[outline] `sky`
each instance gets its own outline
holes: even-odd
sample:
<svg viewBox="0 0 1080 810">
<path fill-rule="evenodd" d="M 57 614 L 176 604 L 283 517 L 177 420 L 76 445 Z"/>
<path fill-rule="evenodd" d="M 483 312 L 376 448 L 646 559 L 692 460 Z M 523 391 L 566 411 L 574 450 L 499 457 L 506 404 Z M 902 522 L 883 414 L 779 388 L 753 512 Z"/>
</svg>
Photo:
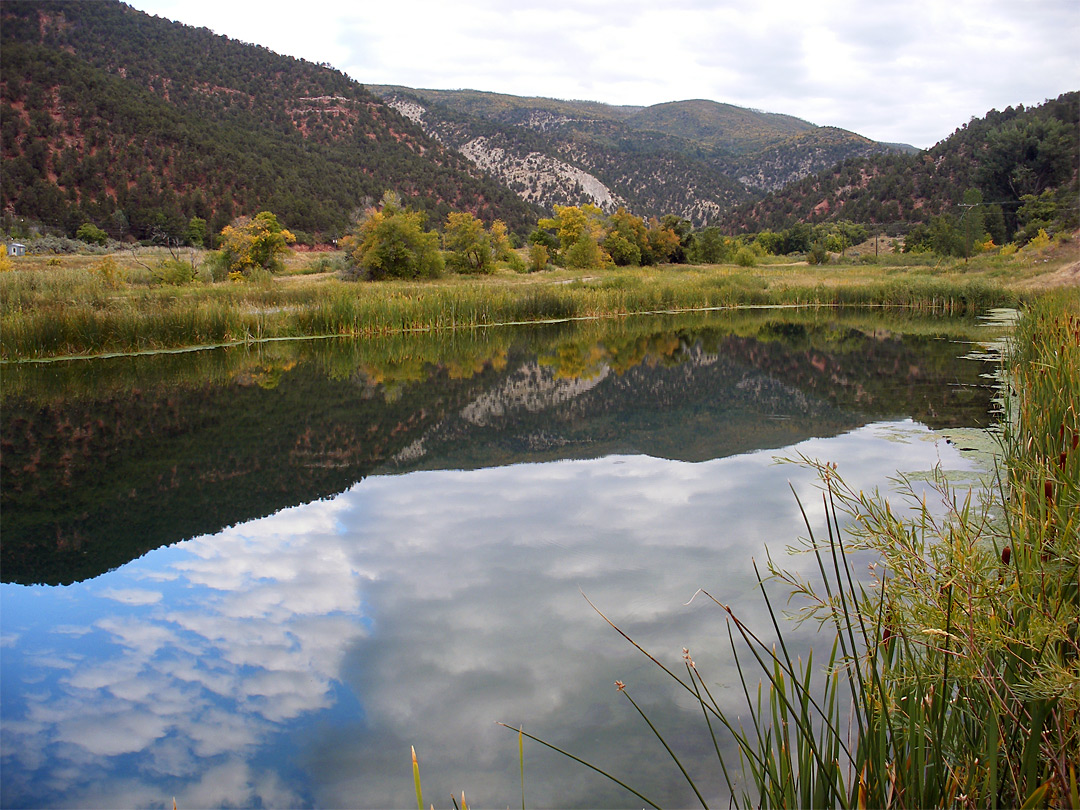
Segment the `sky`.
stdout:
<svg viewBox="0 0 1080 810">
<path fill-rule="evenodd" d="M 651 0 L 458 0 L 356 0 L 289 0 L 130 0 L 140 10 L 316 62 L 328 62 L 361 83 L 436 89 L 464 89 L 640 106 L 699 98 L 796 116 L 816 124 L 842 127 L 877 140 L 929 148 L 974 117 L 1020 104 L 1031 106 L 1080 87 L 1080 3 L 1075 0 L 681 0 L 661 4 Z"/>
</svg>

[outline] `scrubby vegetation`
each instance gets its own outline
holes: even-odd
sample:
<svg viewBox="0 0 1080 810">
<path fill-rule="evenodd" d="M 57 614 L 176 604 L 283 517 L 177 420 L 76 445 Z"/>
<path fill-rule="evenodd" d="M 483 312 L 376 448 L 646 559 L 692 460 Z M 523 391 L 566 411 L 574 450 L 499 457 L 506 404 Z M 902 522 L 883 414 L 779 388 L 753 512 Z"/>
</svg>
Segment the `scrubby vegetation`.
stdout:
<svg viewBox="0 0 1080 810">
<path fill-rule="evenodd" d="M 1010 284 L 1033 282 L 1059 264 L 1030 263 L 1023 251 L 1010 258 L 981 258 L 966 265 L 953 259 L 922 265 L 832 263 L 820 269 L 760 259 L 757 267 L 669 265 L 661 268 L 559 269 L 523 275 L 507 263 L 489 275 L 450 276 L 428 280 L 389 279 L 376 284 L 357 284 L 325 272 L 341 264 L 340 254 L 307 254 L 288 258 L 283 276 L 257 273 L 238 281 L 213 282 L 211 265 L 221 258 L 204 253 L 201 265 L 160 252 L 137 256 L 79 256 L 46 260 L 66 263 L 53 268 L 41 259 L 13 259 L 20 269 L 0 274 L 0 358 L 12 360 L 120 352 L 135 352 L 316 335 L 374 335 L 416 330 L 452 329 L 509 323 L 746 305 L 878 306 L 932 313 L 978 312 L 990 306 L 1014 304 L 1028 294 Z"/>
</svg>

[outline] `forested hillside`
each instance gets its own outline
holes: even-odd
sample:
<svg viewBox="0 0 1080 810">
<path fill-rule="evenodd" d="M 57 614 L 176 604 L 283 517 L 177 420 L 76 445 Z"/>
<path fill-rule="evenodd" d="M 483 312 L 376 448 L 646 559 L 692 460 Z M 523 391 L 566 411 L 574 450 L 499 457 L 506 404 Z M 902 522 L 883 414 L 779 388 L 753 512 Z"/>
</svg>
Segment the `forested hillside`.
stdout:
<svg viewBox="0 0 1080 810">
<path fill-rule="evenodd" d="M 502 218 L 512 229 L 523 230 L 536 220 L 536 211 L 455 152 L 435 142 L 351 78 L 335 70 L 145 14 L 117 2 L 4 2 L 0 9 L 0 77 L 3 162 L 2 209 L 7 213 L 61 227 L 70 233 L 89 220 L 117 238 L 182 232 L 191 217 L 204 218 L 214 233 L 235 216 L 265 209 L 279 211 L 290 228 L 326 239 L 342 234 L 355 211 L 393 188 L 438 223 L 452 210 L 467 210 L 487 220 Z"/>
<path fill-rule="evenodd" d="M 836 166 L 733 210 L 721 220 L 729 231 L 781 230 L 797 223 L 848 220 L 899 233 L 942 216 L 960 219 L 967 207 L 976 206 L 984 218 L 986 228 L 998 244 L 1013 237 L 1018 230 L 1045 227 L 1076 227 L 1080 157 L 1080 93 L 1070 92 L 1037 107 L 994 110 L 956 130 L 951 136 L 918 155 L 884 154 L 845 160 Z"/>
<path fill-rule="evenodd" d="M 729 208 L 853 156 L 903 149 L 874 142 L 857 134 L 830 127 L 820 127 L 790 116 L 761 112 L 706 100 L 679 101 L 645 107 L 606 105 L 602 103 L 519 97 L 469 90 L 422 90 L 393 86 L 372 86 L 373 90 L 443 143 L 453 147 L 497 177 L 523 199 L 550 209 L 554 205 L 594 204 L 609 212 L 621 205 L 642 216 L 678 215 L 698 226 L 715 219 Z"/>
<path fill-rule="evenodd" d="M 192 218 L 204 219 L 207 233 L 216 234 L 237 216 L 272 210 L 303 244 L 342 237 L 356 216 L 391 189 L 438 228 L 452 211 L 472 213 L 489 223 L 499 218 L 522 237 L 554 206 L 593 204 L 610 215 L 622 206 L 639 217 L 679 217 L 696 227 L 718 223 L 731 233 L 787 228 L 793 224 L 848 220 L 900 234 L 976 204 L 994 241 L 1076 221 L 1079 94 L 1069 93 L 1036 108 L 1010 108 L 971 122 L 927 152 L 874 142 L 845 130 L 705 100 L 680 101 L 644 107 L 509 96 L 483 92 L 374 87 L 378 96 L 337 70 L 139 12 L 121 3 L 6 0 L 0 7 L 0 144 L 3 160 L 0 205 L 8 228 L 24 219 L 74 234 L 86 222 L 117 239 L 186 239 Z"/>
</svg>

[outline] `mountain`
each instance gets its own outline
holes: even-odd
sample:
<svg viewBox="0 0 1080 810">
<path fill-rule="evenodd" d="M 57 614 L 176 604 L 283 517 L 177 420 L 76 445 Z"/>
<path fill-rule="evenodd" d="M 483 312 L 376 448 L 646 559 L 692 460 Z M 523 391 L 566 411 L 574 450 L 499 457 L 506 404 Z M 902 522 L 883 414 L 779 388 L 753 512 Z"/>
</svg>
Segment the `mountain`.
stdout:
<svg viewBox="0 0 1080 810">
<path fill-rule="evenodd" d="M 991 110 L 983 118 L 974 119 L 925 152 L 914 154 L 880 154 L 851 158 L 726 213 L 721 222 L 730 232 L 786 229 L 797 222 L 811 223 L 844 219 L 905 232 L 915 223 L 925 223 L 942 214 L 958 211 L 966 190 L 977 189 L 989 216 L 999 221 L 1000 234 L 991 232 L 997 242 L 1010 238 L 1028 215 L 1022 207 L 1028 195 L 1064 223 L 1075 221 L 1080 167 L 1080 92 L 1069 92 L 1034 108 L 1010 107 L 1002 112 Z"/>
<path fill-rule="evenodd" d="M 761 112 L 705 100 L 690 100 L 641 107 L 513 96 L 469 90 L 430 90 L 374 85 L 369 88 L 439 141 L 457 150 L 499 179 L 525 200 L 549 209 L 556 204 L 592 203 L 609 212 L 622 205 L 639 215 L 658 216 L 673 212 L 701 226 L 735 205 L 854 156 L 903 150 L 833 127 L 820 127 L 790 116 Z"/>
<path fill-rule="evenodd" d="M 215 232 L 237 215 L 274 209 L 289 227 L 328 238 L 342 234 L 354 212 L 392 188 L 439 224 L 451 210 L 468 210 L 487 220 L 500 218 L 518 232 L 534 223 L 539 213 L 455 151 L 437 143 L 355 81 L 335 70 L 142 13 L 118 2 L 5 2 L 0 7 L 0 103 L 4 170 L 0 206 L 6 212 L 61 227 L 71 233 L 84 221 L 93 221 L 116 237 L 183 231 L 192 216 L 205 218 Z"/>
<path fill-rule="evenodd" d="M 1027 142 L 1071 145 L 1076 135 L 1058 131 L 1075 120 L 1075 100 L 1062 99 L 1047 113 L 1011 108 L 985 124 L 974 122 L 926 154 L 783 115 L 698 99 L 642 107 L 382 85 L 368 88 L 336 70 L 143 13 L 115 1 L 5 0 L 0 6 L 0 143 L 4 169 L 0 184 L 0 206 L 7 226 L 22 217 L 74 233 L 83 222 L 92 222 L 116 238 L 183 237 L 191 217 L 204 218 L 213 234 L 237 216 L 270 209 L 305 242 L 327 241 L 344 233 L 357 213 L 392 188 L 439 227 L 451 210 L 468 211 L 487 221 L 499 218 L 521 235 L 556 204 L 593 203 L 610 212 L 621 206 L 640 216 L 680 215 L 697 226 L 721 222 L 734 231 L 840 217 L 873 223 L 918 223 L 952 205 L 970 184 L 1012 199 L 1062 185 L 1059 161 L 1046 171 L 1024 155 Z M 1016 205 L 1004 213 L 1007 227 L 1017 226 Z M 1001 143 L 987 150 L 992 131 Z"/>
</svg>

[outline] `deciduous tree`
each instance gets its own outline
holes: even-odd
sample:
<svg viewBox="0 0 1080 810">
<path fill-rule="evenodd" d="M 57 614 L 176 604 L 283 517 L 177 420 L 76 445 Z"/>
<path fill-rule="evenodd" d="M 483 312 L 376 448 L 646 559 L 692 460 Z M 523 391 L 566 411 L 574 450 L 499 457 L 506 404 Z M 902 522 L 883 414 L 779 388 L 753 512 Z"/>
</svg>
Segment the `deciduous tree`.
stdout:
<svg viewBox="0 0 1080 810">
<path fill-rule="evenodd" d="M 443 233 L 443 246 L 450 254 L 446 261 L 447 266 L 459 272 L 489 273 L 494 270 L 492 235 L 485 230 L 483 222 L 469 212 L 451 212 L 447 218 Z"/>
<path fill-rule="evenodd" d="M 598 267 L 611 263 L 611 258 L 599 244 L 606 234 L 606 218 L 601 209 L 591 204 L 580 206 L 554 206 L 555 218 L 540 219 L 539 228 L 556 231 L 560 245 L 560 258 L 568 265 L 574 267 Z"/>
<path fill-rule="evenodd" d="M 603 241 L 603 246 L 616 266 L 641 265 L 645 254 L 649 251 L 647 228 L 643 220 L 629 213 L 621 206 L 609 219 L 606 234 Z"/>
<path fill-rule="evenodd" d="M 187 242 L 194 247 L 202 248 L 204 244 L 206 233 L 206 220 L 199 217 L 192 217 L 188 224 L 186 236 Z"/>
<path fill-rule="evenodd" d="M 661 224 L 655 217 L 650 219 L 647 234 L 647 239 L 649 250 L 647 255 L 643 255 L 643 261 L 648 264 L 671 261 L 681 248 L 680 236 L 671 228 Z"/>
<path fill-rule="evenodd" d="M 257 267 L 275 272 L 281 268 L 281 258 L 288 250 L 287 246 L 295 241 L 293 234 L 281 226 L 276 216 L 268 211 L 262 211 L 253 218 L 241 217 L 221 231 L 223 261 L 230 272 L 238 271 L 246 275 Z"/>
<path fill-rule="evenodd" d="M 380 208 L 366 211 L 354 232 L 342 239 L 349 263 L 355 269 L 361 270 L 374 280 L 390 277 L 405 278 L 420 278 L 435 277 L 443 270 L 444 262 L 438 249 L 439 239 L 437 232 L 424 232 L 425 216 L 402 205 L 396 193 L 387 191 L 384 195 Z"/>
</svg>

